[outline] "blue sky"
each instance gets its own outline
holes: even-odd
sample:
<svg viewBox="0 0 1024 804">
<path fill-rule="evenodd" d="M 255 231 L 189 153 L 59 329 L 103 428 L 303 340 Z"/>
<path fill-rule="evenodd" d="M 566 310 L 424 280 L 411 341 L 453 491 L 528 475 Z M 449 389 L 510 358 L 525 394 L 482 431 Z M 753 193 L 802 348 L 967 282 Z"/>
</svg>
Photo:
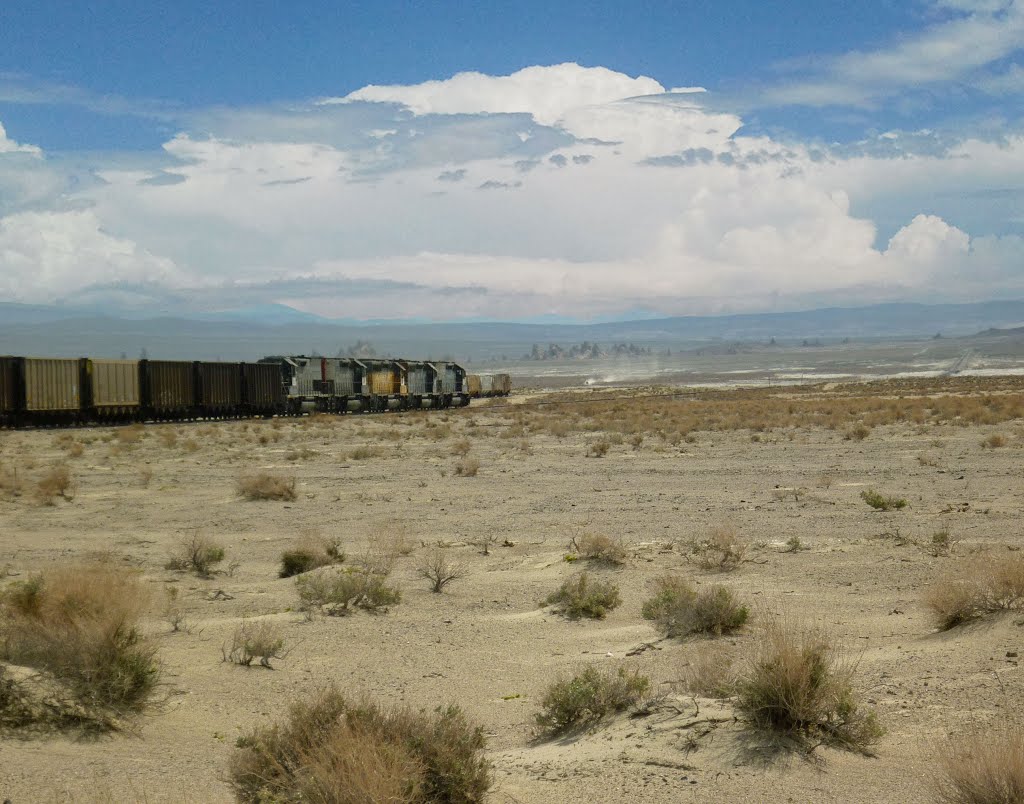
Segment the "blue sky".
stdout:
<svg viewBox="0 0 1024 804">
<path fill-rule="evenodd" d="M 25 302 L 96 303 L 157 311 L 279 302 L 337 317 L 529 318 L 594 319 L 635 311 L 662 314 L 771 309 L 903 299 L 933 301 L 1024 296 L 1024 6 L 1020 0 L 918 0 L 914 2 L 483 3 L 71 2 L 4 0 L 0 19 L 0 298 Z"/>
</svg>

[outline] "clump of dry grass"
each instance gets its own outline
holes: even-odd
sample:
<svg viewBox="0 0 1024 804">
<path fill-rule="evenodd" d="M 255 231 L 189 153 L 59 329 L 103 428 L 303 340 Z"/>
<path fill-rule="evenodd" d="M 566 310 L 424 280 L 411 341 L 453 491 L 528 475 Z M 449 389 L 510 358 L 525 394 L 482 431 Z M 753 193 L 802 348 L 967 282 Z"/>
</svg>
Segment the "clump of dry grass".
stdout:
<svg viewBox="0 0 1024 804">
<path fill-rule="evenodd" d="M 747 544 L 732 524 L 726 524 L 714 527 L 710 530 L 706 538 L 694 544 L 692 550 L 696 558 L 698 566 L 706 570 L 724 572 L 732 571 L 738 568 L 742 563 L 746 554 Z"/>
<path fill-rule="evenodd" d="M 884 733 L 873 712 L 865 711 L 853 686 L 856 664 L 841 655 L 825 632 L 819 629 L 792 625 L 784 621 L 769 621 L 764 627 L 757 645 L 738 674 L 736 686 L 736 707 L 755 726 L 804 742 L 824 743 L 865 753 Z"/>
<path fill-rule="evenodd" d="M 457 456 L 464 457 L 470 452 L 472 445 L 469 439 L 464 438 L 455 442 L 452 447 L 452 454 Z"/>
<path fill-rule="evenodd" d="M 947 572 L 928 588 L 924 594 L 924 603 L 933 613 L 940 627 L 944 630 L 996 611 L 1019 608 L 1024 604 L 1024 556 L 1017 554 L 997 557 L 991 554 L 977 556 L 971 562 Z"/>
<path fill-rule="evenodd" d="M 541 736 L 554 736 L 595 724 L 610 714 L 627 710 L 639 703 L 650 688 L 649 679 L 637 670 L 630 671 L 623 667 L 613 670 L 589 666 L 569 678 L 560 678 L 548 687 L 541 701 L 541 711 L 534 716 Z"/>
<path fill-rule="evenodd" d="M 577 619 L 584 617 L 595 619 L 602 619 L 621 603 L 619 588 L 613 583 L 592 579 L 588 572 L 583 572 L 568 579 L 554 592 L 545 599 L 544 604 L 555 606 L 559 612 L 570 619 Z"/>
<path fill-rule="evenodd" d="M 72 480 L 70 472 L 67 466 L 63 464 L 57 464 L 45 472 L 38 480 L 35 485 L 35 495 L 37 502 L 41 505 L 51 506 L 55 504 L 58 497 L 67 500 L 72 499 Z"/>
<path fill-rule="evenodd" d="M 715 585 L 704 587 L 698 591 L 682 577 L 668 575 L 655 580 L 656 594 L 642 605 L 642 617 L 654 621 L 670 637 L 681 637 L 696 633 L 704 633 L 718 635 L 736 630 L 745 624 L 749 616 L 749 609 L 737 600 L 733 592 L 725 586 Z"/>
<path fill-rule="evenodd" d="M 248 667 L 258 658 L 262 667 L 271 668 L 270 660 L 285 658 L 284 646 L 285 642 L 281 627 L 278 623 L 266 619 L 257 620 L 245 619 L 237 627 L 233 633 L 230 644 L 222 647 L 223 661 L 237 664 Z"/>
<path fill-rule="evenodd" d="M 328 538 L 318 534 L 305 534 L 298 539 L 292 548 L 282 553 L 281 558 L 281 569 L 279 574 L 280 578 L 287 578 L 325 566 L 343 562 L 346 556 L 339 539 L 335 538 Z"/>
<path fill-rule="evenodd" d="M 185 452 L 189 453 L 193 453 L 197 451 L 201 448 L 199 443 L 194 439 L 188 439 L 181 445 Z"/>
<path fill-rule="evenodd" d="M 683 669 L 680 681 L 683 688 L 690 693 L 704 697 L 722 699 L 732 697 L 736 692 L 737 682 L 735 673 L 733 668 L 736 660 L 735 651 L 721 646 L 706 647 L 702 645 L 701 650 Z"/>
<path fill-rule="evenodd" d="M 294 801 L 348 804 L 387 802 L 406 804 L 480 804 L 491 786 L 490 766 L 485 756 L 485 740 L 482 729 L 468 722 L 460 709 L 453 705 L 438 707 L 433 713 L 417 712 L 407 707 L 384 708 L 366 698 L 352 705 L 336 688 L 328 687 L 308 699 L 293 704 L 284 722 L 256 729 L 238 740 L 239 751 L 230 760 L 230 779 L 236 795 L 241 802 Z"/>
<path fill-rule="evenodd" d="M 417 567 L 417 575 L 429 581 L 431 585 L 431 591 L 435 593 L 441 593 L 446 586 L 455 581 L 465 577 L 468 573 L 468 567 L 463 563 L 451 560 L 445 549 L 435 548 L 423 556 Z"/>
<path fill-rule="evenodd" d="M 847 431 L 844 435 L 844 440 L 849 440 L 862 441 L 870 435 L 871 429 L 863 424 L 858 424 Z"/>
<path fill-rule="evenodd" d="M 90 710 L 141 711 L 152 693 L 160 675 L 155 646 L 141 635 L 140 622 L 148 603 L 148 595 L 135 574 L 102 563 L 58 567 L 7 588 L 0 601 L 0 656 L 6 661 L 44 671 L 67 685 L 86 712 Z"/>
<path fill-rule="evenodd" d="M 599 533 L 586 532 L 571 538 L 568 548 L 571 554 L 579 558 L 609 565 L 622 565 L 628 560 L 628 550 L 621 537 L 614 537 Z"/>
<path fill-rule="evenodd" d="M 166 570 L 191 571 L 202 578 L 209 578 L 214 572 L 214 566 L 222 562 L 226 554 L 223 547 L 211 539 L 196 532 L 180 542 L 177 552 L 172 554 L 165 565 Z"/>
<path fill-rule="evenodd" d="M 464 477 L 475 477 L 481 466 L 481 461 L 471 456 L 463 459 L 456 464 L 455 469 L 455 474 Z"/>
<path fill-rule="evenodd" d="M 72 458 L 80 458 L 84 453 L 84 446 L 81 442 L 75 441 L 68 445 L 68 455 Z"/>
<path fill-rule="evenodd" d="M 238 481 L 238 488 L 239 494 L 248 500 L 273 500 L 292 501 L 297 498 L 295 477 L 290 478 L 274 475 L 264 471 L 249 475 L 243 475 Z"/>
<path fill-rule="evenodd" d="M 348 459 L 358 461 L 378 457 L 382 455 L 383 451 L 380 447 L 374 446 L 361 446 L 356 448 L 349 454 Z"/>
<path fill-rule="evenodd" d="M 936 799 L 943 804 L 1018 804 L 1024 800 L 1024 729 L 1017 725 L 1006 728 L 978 730 L 949 740 L 939 750 L 939 775 L 935 782 Z"/>
<path fill-rule="evenodd" d="M 159 435 L 159 439 L 164 447 L 168 448 L 172 448 L 176 446 L 178 441 L 178 435 L 177 431 L 169 427 L 160 428 Z"/>
<path fill-rule="evenodd" d="M 1006 437 L 1002 434 L 998 433 L 992 433 L 981 442 L 981 447 L 989 449 L 993 449 L 1005 447 L 1008 442 Z"/>
</svg>

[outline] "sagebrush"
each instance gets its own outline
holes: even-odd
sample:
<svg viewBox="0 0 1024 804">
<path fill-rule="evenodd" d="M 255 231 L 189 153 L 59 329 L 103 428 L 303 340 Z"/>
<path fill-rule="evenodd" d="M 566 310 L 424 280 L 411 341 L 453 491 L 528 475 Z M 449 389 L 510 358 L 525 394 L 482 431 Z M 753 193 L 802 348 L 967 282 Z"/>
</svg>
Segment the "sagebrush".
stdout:
<svg viewBox="0 0 1024 804">
<path fill-rule="evenodd" d="M 639 703 L 650 688 L 649 679 L 638 672 L 621 667 L 617 669 L 603 669 L 593 666 L 588 666 L 572 676 L 560 678 L 550 685 L 541 701 L 541 711 L 534 716 L 541 735 L 553 735 L 594 724 L 610 714 L 623 711 Z"/>
</svg>

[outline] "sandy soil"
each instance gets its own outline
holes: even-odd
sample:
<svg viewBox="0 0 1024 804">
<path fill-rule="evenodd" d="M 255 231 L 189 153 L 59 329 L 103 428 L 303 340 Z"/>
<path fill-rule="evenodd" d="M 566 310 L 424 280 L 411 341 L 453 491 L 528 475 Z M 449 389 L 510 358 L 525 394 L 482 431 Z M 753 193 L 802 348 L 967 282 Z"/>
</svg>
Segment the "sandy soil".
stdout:
<svg viewBox="0 0 1024 804">
<path fill-rule="evenodd" d="M 105 552 L 142 572 L 157 601 L 147 627 L 159 642 L 164 671 L 161 702 L 137 723 L 135 733 L 81 741 L 66 736 L 0 740 L 0 797 L 13 801 L 231 801 L 226 765 L 238 735 L 280 714 L 289 701 L 332 679 L 346 689 L 427 708 L 455 700 L 486 730 L 495 779 L 494 802 L 747 801 L 928 802 L 936 739 L 967 722 L 998 722 L 1021 715 L 1024 681 L 1016 656 L 1024 646 L 1020 611 L 940 634 L 920 601 L 923 588 L 978 547 L 1022 548 L 1021 422 L 991 427 L 878 427 L 862 442 L 820 428 L 761 434 L 755 443 L 749 431 L 698 433 L 695 443 L 613 445 L 604 458 L 585 457 L 589 435 L 528 435 L 529 453 L 499 425 L 501 411 L 474 408 L 422 417 L 398 416 L 148 426 L 138 443 L 121 445 L 114 428 L 75 431 L 85 453 L 71 458 L 57 431 L 0 432 L 0 463 L 30 478 L 58 460 L 68 460 L 76 487 L 73 501 L 39 507 L 28 495 L 0 502 L 0 564 L 15 581 L 58 562 Z M 666 641 L 639 613 L 654 578 L 670 569 L 700 582 L 728 582 L 754 606 L 751 628 L 727 641 L 743 650 L 759 620 L 783 614 L 825 627 L 860 660 L 857 683 L 888 729 L 873 758 L 820 747 L 810 759 L 776 753 L 734 719 L 729 704 L 671 694 L 641 717 L 621 716 L 578 738 L 536 743 L 530 726 L 541 696 L 556 675 L 588 662 L 639 667 L 664 694 L 708 639 Z M 278 579 L 279 556 L 303 530 L 339 536 L 352 557 L 395 528 L 405 528 L 417 546 L 393 571 L 404 600 L 385 614 L 308 620 L 298 612 L 294 579 Z M 569 622 L 537 603 L 580 567 L 564 560 L 570 536 L 585 529 L 625 537 L 632 552 L 627 566 L 592 571 L 615 579 L 624 602 L 603 621 Z M 243 616 L 269 617 L 284 624 L 291 653 L 269 670 L 223 663 L 221 649 Z M 729 522 L 751 543 L 745 564 L 725 576 L 702 571 L 687 558 L 685 543 Z M 163 569 L 170 552 L 195 530 L 224 544 L 231 569 L 208 580 Z M 246 502 L 235 493 L 238 475 L 257 468 L 297 477 L 299 494 L 294 502 Z M 439 542 L 472 570 L 438 596 L 415 574 L 417 556 Z M 158 606 L 167 585 L 177 585 L 191 624 L 190 633 L 172 633 Z M 908 509 L 874 513 L 858 496 L 868 486 L 908 498 Z M 467 437 L 482 468 L 474 478 L 455 475 L 454 442 Z M 961 540 L 952 556 L 936 557 L 921 547 L 942 527 Z M 1008 446 L 986 450 L 980 442 L 993 431 L 1008 435 Z M 472 542 L 489 533 L 500 540 L 487 556 Z M 357 446 L 376 447 L 380 454 L 355 461 L 349 456 Z M 450 424 L 451 433 L 429 438 L 426 422 Z M 177 429 L 177 445 L 166 446 L 159 434 Z M 808 549 L 784 552 L 794 535 Z"/>
</svg>

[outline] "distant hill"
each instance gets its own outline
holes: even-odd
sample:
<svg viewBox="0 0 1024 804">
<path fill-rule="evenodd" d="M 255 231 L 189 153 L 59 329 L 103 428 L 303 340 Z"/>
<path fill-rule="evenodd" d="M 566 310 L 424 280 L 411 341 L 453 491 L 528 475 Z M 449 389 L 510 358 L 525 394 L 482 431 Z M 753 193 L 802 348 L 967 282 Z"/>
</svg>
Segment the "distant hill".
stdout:
<svg viewBox="0 0 1024 804">
<path fill-rule="evenodd" d="M 143 349 L 153 358 L 252 359 L 266 354 L 305 353 L 335 354 L 360 342 L 371 345 L 378 354 L 470 360 L 516 358 L 530 352 L 534 344 L 569 344 L 589 341 L 608 348 L 615 343 L 629 343 L 655 350 L 693 348 L 725 342 L 798 344 L 802 341 L 833 343 L 847 339 L 856 340 L 966 336 L 992 329 L 1003 331 L 1024 328 L 1024 300 L 962 304 L 886 304 L 860 307 L 717 316 L 690 316 L 590 324 L 527 324 L 496 322 L 452 323 L 410 323 L 337 321 L 307 314 L 279 304 L 223 312 L 129 319 L 91 309 L 0 303 L 0 354 L 80 355 L 138 356 Z"/>
</svg>

